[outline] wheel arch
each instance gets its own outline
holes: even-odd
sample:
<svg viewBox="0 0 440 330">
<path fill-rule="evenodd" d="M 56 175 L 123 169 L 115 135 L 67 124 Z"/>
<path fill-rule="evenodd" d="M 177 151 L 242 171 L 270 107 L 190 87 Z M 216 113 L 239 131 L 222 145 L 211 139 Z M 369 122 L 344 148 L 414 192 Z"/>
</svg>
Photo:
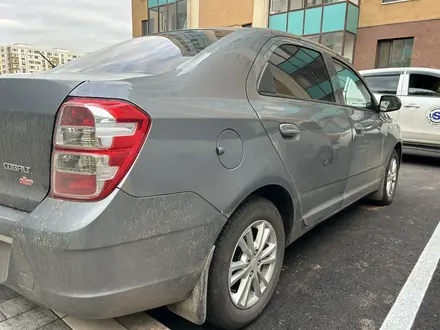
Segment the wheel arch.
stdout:
<svg viewBox="0 0 440 330">
<path fill-rule="evenodd" d="M 253 191 L 237 206 L 233 212 L 241 207 L 245 203 L 254 197 L 261 197 L 266 199 L 273 203 L 278 210 L 281 216 L 283 223 L 285 234 L 286 243 L 289 242 L 290 237 L 292 233 L 295 216 L 295 208 L 292 196 L 283 186 L 276 184 L 268 184 L 258 188 Z"/>
</svg>

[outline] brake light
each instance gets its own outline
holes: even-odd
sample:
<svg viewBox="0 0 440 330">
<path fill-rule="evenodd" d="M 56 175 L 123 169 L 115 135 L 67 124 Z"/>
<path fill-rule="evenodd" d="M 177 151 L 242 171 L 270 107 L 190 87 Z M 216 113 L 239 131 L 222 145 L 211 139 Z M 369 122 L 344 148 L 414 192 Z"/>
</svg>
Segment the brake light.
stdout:
<svg viewBox="0 0 440 330">
<path fill-rule="evenodd" d="M 54 149 L 52 163 L 52 176 L 51 195 L 62 199 L 98 200 L 106 197 L 113 191 L 130 169 L 146 138 L 151 124 L 151 118 L 137 107 L 129 103 L 117 100 L 74 98 L 64 103 L 61 107 L 57 119 L 54 136 Z"/>
</svg>

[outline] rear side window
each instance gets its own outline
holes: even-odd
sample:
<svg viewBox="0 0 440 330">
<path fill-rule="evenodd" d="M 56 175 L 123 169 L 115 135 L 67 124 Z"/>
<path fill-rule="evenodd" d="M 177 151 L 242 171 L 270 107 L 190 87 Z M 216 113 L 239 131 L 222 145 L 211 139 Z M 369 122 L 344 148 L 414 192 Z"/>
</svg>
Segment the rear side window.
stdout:
<svg viewBox="0 0 440 330">
<path fill-rule="evenodd" d="M 440 97 L 440 78 L 435 76 L 424 74 L 410 74 L 409 88 L 408 95 L 417 96 Z"/>
<path fill-rule="evenodd" d="M 138 38 L 132 39 L 106 48 L 85 56 L 56 68 L 51 72 L 66 73 L 80 72 L 85 73 L 133 73 L 156 74 L 164 72 L 194 56 L 234 30 L 181 30 Z"/>
<path fill-rule="evenodd" d="M 373 93 L 384 94 L 397 94 L 398 85 L 400 77 L 400 74 L 394 74 L 390 75 L 365 76 L 364 79 L 370 89 Z"/>
<path fill-rule="evenodd" d="M 335 100 L 328 72 L 321 54 L 313 50 L 290 44 L 285 44 L 275 49 L 270 58 L 263 72 L 258 88 L 259 92 L 264 95 L 284 97 L 292 97 L 307 100 L 318 100 L 335 102 Z"/>
</svg>

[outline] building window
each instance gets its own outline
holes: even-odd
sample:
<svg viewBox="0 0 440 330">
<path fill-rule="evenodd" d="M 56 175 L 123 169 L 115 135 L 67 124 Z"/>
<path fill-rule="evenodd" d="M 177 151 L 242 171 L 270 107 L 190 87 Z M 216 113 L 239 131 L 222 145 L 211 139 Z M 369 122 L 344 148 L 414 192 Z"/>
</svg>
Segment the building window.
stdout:
<svg viewBox="0 0 440 330">
<path fill-rule="evenodd" d="M 159 29 L 158 28 L 158 8 L 153 8 L 149 10 L 148 29 L 148 33 L 150 34 L 157 33 Z"/>
<path fill-rule="evenodd" d="M 354 49 L 355 43 L 355 35 L 351 33 L 347 32 L 345 32 L 345 39 L 344 44 L 343 55 L 348 61 L 353 62 Z"/>
<path fill-rule="evenodd" d="M 329 33 L 323 34 L 321 36 L 321 44 L 331 49 L 337 53 L 342 55 L 343 43 L 343 32 L 337 32 L 333 33 Z"/>
<path fill-rule="evenodd" d="M 411 65 L 411 61 L 414 38 L 407 38 L 403 39 L 381 40 L 378 41 L 376 61 L 376 68 L 399 67 L 407 67 Z"/>
<path fill-rule="evenodd" d="M 322 4 L 322 0 L 305 0 L 305 6 L 308 7 L 318 6 Z"/>
<path fill-rule="evenodd" d="M 298 35 L 323 43 L 342 55 L 346 57 L 349 61 L 353 61 L 354 46 L 357 32 L 359 17 L 359 10 L 358 1 L 354 0 L 271 0 L 270 5 L 269 24 L 269 28 L 276 30 L 286 31 Z"/>
<path fill-rule="evenodd" d="M 396 2 L 400 2 L 403 0 L 382 0 L 382 2 L 383 4 Z"/>
<path fill-rule="evenodd" d="M 177 29 L 183 29 L 187 27 L 187 0 L 185 0 L 177 2 Z"/>
<path fill-rule="evenodd" d="M 141 29 L 143 37 L 144 36 L 148 34 L 148 20 L 142 20 L 141 25 Z"/>
<path fill-rule="evenodd" d="M 289 10 L 293 10 L 302 9 L 304 6 L 304 0 L 290 0 L 289 3 Z"/>
<path fill-rule="evenodd" d="M 167 10 L 168 9 L 167 6 L 162 6 L 157 8 L 159 8 L 159 32 L 167 31 L 167 23 L 168 19 Z"/>
<path fill-rule="evenodd" d="M 285 44 L 275 49 L 271 55 L 264 71 L 258 88 L 260 93 L 264 95 L 282 97 L 292 97 L 307 100 L 318 100 L 334 102 L 335 100 L 327 69 L 321 54 L 313 50 L 290 44 Z"/>
<path fill-rule="evenodd" d="M 177 5 L 176 3 L 172 3 L 168 5 L 168 10 L 167 17 L 168 15 L 167 24 L 167 30 L 170 31 L 176 30 L 177 26 Z"/>
<path fill-rule="evenodd" d="M 280 13 L 283 12 L 287 12 L 288 6 L 288 0 L 271 0 L 270 5 L 270 14 Z"/>
<path fill-rule="evenodd" d="M 142 31 L 143 35 L 186 28 L 187 16 L 187 0 L 166 0 L 158 0 L 154 1 L 149 1 L 148 22 L 142 21 Z"/>
</svg>

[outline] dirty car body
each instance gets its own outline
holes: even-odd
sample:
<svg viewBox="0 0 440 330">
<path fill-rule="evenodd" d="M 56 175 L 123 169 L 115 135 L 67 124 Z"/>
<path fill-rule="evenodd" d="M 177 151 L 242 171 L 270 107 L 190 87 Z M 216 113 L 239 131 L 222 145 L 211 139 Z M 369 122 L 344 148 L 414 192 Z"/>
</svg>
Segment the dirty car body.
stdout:
<svg viewBox="0 0 440 330">
<path fill-rule="evenodd" d="M 46 73 L 30 75 L 11 75 L 0 78 L 0 214 L 0 282 L 33 301 L 55 310 L 84 318 L 109 318 L 185 301 L 197 286 L 221 231 L 237 209 L 252 196 L 263 196 L 277 207 L 283 221 L 286 246 L 317 224 L 348 205 L 380 189 L 392 151 L 400 151 L 400 130 L 386 113 L 380 111 L 373 97 L 368 110 L 347 104 L 334 61 L 351 70 L 345 60 L 318 45 L 284 33 L 263 29 L 236 30 L 184 30 L 131 40 L 76 60 Z M 270 79 L 260 88 L 275 48 L 287 45 L 308 49 L 321 58 L 329 76 L 317 91 L 308 89 L 304 99 L 274 94 Z M 299 84 L 296 89 L 307 90 Z"/>
</svg>

